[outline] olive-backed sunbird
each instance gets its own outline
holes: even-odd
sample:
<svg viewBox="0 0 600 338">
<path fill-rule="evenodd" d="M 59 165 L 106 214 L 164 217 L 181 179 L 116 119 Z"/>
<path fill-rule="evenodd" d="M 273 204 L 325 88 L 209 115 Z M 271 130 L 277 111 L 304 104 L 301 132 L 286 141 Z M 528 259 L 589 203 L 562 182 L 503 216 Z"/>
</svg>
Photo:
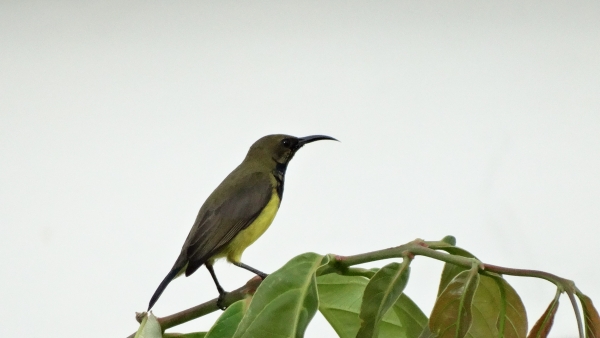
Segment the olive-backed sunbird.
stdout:
<svg viewBox="0 0 600 338">
<path fill-rule="evenodd" d="M 299 149 L 306 144 L 320 140 L 338 140 L 324 135 L 316 135 L 299 138 L 287 135 L 267 135 L 256 141 L 250 148 L 245 158 L 239 166 L 229 174 L 204 202 L 172 268 L 160 284 L 150 300 L 148 310 L 152 308 L 167 286 L 173 279 L 184 273 L 188 277 L 204 264 L 210 273 L 219 293 L 217 305 L 224 310 L 222 303 L 226 293 L 219 283 L 213 268 L 216 259 L 225 258 L 235 265 L 255 273 L 264 279 L 266 274 L 241 262 L 241 257 L 244 250 L 261 236 L 271 224 L 280 206 L 284 188 L 284 181 L 287 165 Z"/>
</svg>

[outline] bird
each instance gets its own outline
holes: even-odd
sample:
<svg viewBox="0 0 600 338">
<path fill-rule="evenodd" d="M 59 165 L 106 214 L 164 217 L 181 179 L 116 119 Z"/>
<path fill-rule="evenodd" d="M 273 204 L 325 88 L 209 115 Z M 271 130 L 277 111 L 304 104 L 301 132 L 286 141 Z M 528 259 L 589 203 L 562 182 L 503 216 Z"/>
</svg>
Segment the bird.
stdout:
<svg viewBox="0 0 600 338">
<path fill-rule="evenodd" d="M 201 207 L 193 225 L 172 268 L 155 291 L 149 303 L 148 311 L 150 311 L 170 282 L 180 275 L 190 276 L 203 265 L 207 268 L 219 293 L 217 306 L 224 311 L 223 301 L 227 293 L 220 284 L 213 268 L 215 260 L 222 258 L 265 279 L 268 275 L 240 261 L 244 250 L 261 236 L 271 224 L 279 208 L 283 195 L 286 170 L 289 163 L 300 148 L 309 143 L 321 140 L 339 140 L 325 135 L 314 135 L 303 137 L 296 137 L 282 134 L 266 135 L 257 140 L 249 149 L 244 159 L 217 187 L 209 196 Z"/>
</svg>

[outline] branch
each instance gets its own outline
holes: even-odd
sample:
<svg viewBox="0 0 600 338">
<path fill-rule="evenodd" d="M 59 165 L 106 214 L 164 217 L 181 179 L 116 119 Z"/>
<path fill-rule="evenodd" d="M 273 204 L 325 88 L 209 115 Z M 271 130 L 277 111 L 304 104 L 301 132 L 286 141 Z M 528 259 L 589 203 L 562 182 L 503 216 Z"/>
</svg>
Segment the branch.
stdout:
<svg viewBox="0 0 600 338">
<path fill-rule="evenodd" d="M 334 255 L 334 260 L 328 267 L 321 270 L 319 274 L 325 274 L 338 271 L 344 273 L 352 266 L 384 259 L 395 258 L 400 258 L 406 256 L 425 256 L 466 268 L 470 269 L 474 262 L 478 264 L 480 273 L 490 272 L 500 274 L 516 276 L 532 277 L 544 279 L 553 283 L 562 291 L 574 293 L 576 289 L 573 281 L 543 271 L 523 269 L 508 268 L 490 264 L 483 263 L 475 258 L 445 253 L 437 250 L 444 250 L 461 249 L 442 241 L 427 242 L 419 239 L 396 247 L 390 248 L 357 255 L 347 256 Z"/>
<path fill-rule="evenodd" d="M 168 316 L 157 318 L 158 321 L 163 332 L 168 329 L 200 317 L 218 310 L 217 302 L 218 298 L 214 298 L 214 299 Z M 254 294 L 259 285 L 261 284 L 262 280 L 259 276 L 256 276 L 251 279 L 243 286 L 226 294 L 223 304 L 227 307 L 236 302 L 245 298 L 246 296 Z M 141 321 L 147 313 L 145 312 L 136 314 L 136 320 L 141 323 Z M 134 338 L 135 332 L 126 338 Z"/>
<path fill-rule="evenodd" d="M 335 255 L 333 261 L 327 267 L 320 270 L 321 274 L 331 273 L 337 271 L 343 274 L 349 270 L 351 266 L 383 259 L 394 258 L 417 255 L 425 256 L 466 268 L 472 268 L 474 263 L 478 265 L 478 271 L 483 274 L 493 273 L 497 274 L 538 278 L 546 280 L 556 285 L 558 291 L 567 293 L 574 310 L 580 338 L 584 337 L 583 323 L 579 309 L 574 295 L 578 291 L 573 281 L 543 271 L 535 270 L 510 268 L 489 264 L 483 263 L 473 257 L 468 257 L 441 252 L 436 250 L 460 251 L 464 251 L 445 241 L 428 242 L 418 239 L 406 244 L 390 248 L 352 256 L 343 256 Z M 454 241 L 453 237 L 449 241 Z"/>
<path fill-rule="evenodd" d="M 568 294 L 575 311 L 580 337 L 583 338 L 583 325 L 580 313 L 573 295 L 578 291 L 573 281 L 542 271 L 510 268 L 483 263 L 461 248 L 454 246 L 456 240 L 450 236 L 441 241 L 424 241 L 420 239 L 398 246 L 381 250 L 350 256 L 330 255 L 331 259 L 328 265 L 320 267 L 317 271 L 317 276 L 332 273 L 339 273 L 345 275 L 360 275 L 370 279 L 374 272 L 369 270 L 351 267 L 355 265 L 391 258 L 402 258 L 407 257 L 411 259 L 417 255 L 424 256 L 469 269 L 474 269 L 480 273 L 497 277 L 501 275 L 507 275 L 540 278 L 548 281 L 556 285 L 559 292 L 564 292 Z M 218 310 L 217 304 L 217 298 L 183 311 L 157 319 L 163 331 L 180 324 L 187 322 Z M 228 306 L 254 293 L 263 280 L 257 276 L 248 281 L 245 285 L 227 294 L 223 305 Z M 142 320 L 146 313 L 136 315 L 138 322 Z M 127 337 L 133 338 L 135 333 Z"/>
</svg>

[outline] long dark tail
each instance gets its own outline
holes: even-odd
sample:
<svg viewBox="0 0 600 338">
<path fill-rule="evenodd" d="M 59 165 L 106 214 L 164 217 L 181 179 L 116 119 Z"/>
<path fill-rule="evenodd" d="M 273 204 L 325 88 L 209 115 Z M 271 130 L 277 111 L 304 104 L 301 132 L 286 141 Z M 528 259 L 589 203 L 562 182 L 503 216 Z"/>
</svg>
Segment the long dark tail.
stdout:
<svg viewBox="0 0 600 338">
<path fill-rule="evenodd" d="M 160 284 L 153 295 L 149 303 L 148 310 L 149 311 L 153 306 L 159 298 L 168 285 L 179 273 L 183 268 L 183 267 L 174 266 L 172 269 L 166 276 Z"/>
</svg>

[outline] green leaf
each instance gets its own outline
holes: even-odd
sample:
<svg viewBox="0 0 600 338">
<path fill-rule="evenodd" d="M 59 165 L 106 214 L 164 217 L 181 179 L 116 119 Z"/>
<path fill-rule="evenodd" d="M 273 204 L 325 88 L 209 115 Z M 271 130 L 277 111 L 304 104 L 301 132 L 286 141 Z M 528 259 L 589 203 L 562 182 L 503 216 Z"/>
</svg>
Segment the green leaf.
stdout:
<svg viewBox="0 0 600 338">
<path fill-rule="evenodd" d="M 408 265 L 408 259 L 403 264 L 393 263 L 386 265 L 371 278 L 366 287 L 363 296 L 359 317 L 361 320 L 361 326 L 357 334 L 356 338 L 378 337 L 379 329 L 379 323 L 388 310 L 397 302 L 403 291 L 408 281 L 410 269 Z M 402 331 L 400 327 L 398 331 Z"/>
<path fill-rule="evenodd" d="M 472 306 L 473 318 L 471 326 L 466 337 L 493 337 L 516 338 L 525 338 L 527 331 L 527 319 L 524 306 L 520 298 L 513 288 L 502 277 L 493 277 L 481 275 L 479 284 L 476 291 Z"/>
<path fill-rule="evenodd" d="M 471 326 L 466 337 L 499 337 L 499 330 L 496 325 L 501 313 L 506 313 L 506 307 L 502 299 L 498 285 L 493 278 L 485 276 L 480 276 L 480 280 L 476 290 L 472 305 L 472 312 L 473 314 Z"/>
<path fill-rule="evenodd" d="M 421 333 L 418 337 L 419 338 L 437 338 L 437 336 L 430 331 L 429 326 L 426 325 L 423 329 Z"/>
<path fill-rule="evenodd" d="M 545 311 L 535 324 L 527 337 L 530 338 L 546 338 L 552 326 L 554 319 L 556 313 L 559 305 L 560 292 L 558 292 L 553 300 L 549 305 Z"/>
<path fill-rule="evenodd" d="M 442 338 L 451 337 L 461 338 L 465 337 L 471 325 L 473 313 L 471 307 L 479 280 L 479 274 L 474 270 L 461 272 L 450 282 L 437 299 L 430 317 L 429 326 L 431 332 Z"/>
<path fill-rule="evenodd" d="M 427 327 L 428 318 L 426 316 L 416 304 L 407 296 L 403 293 L 392 308 L 401 324 L 405 329 L 404 336 L 410 338 L 417 337 L 424 327 Z M 379 337 L 382 337 L 381 332 Z M 384 321 L 386 317 L 384 316 Z"/>
<path fill-rule="evenodd" d="M 358 315 L 364 291 L 369 279 L 359 276 L 345 276 L 334 273 L 331 273 L 317 277 L 319 300 L 319 310 L 328 321 L 340 338 L 354 338 L 360 326 Z"/>
<path fill-rule="evenodd" d="M 520 298 L 516 292 L 502 277 L 497 275 L 489 276 L 482 275 L 473 302 L 473 318 L 471 326 L 467 334 L 468 337 L 497 337 L 501 336 L 507 338 L 524 338 L 527 333 L 527 318 L 524 306 Z M 450 282 L 459 274 L 467 269 L 459 266 L 447 263 L 444 267 L 438 292 L 438 298 Z M 442 249 L 449 253 L 455 255 L 472 258 L 477 258 L 464 249 L 456 247 L 449 247 Z"/>
<path fill-rule="evenodd" d="M 263 281 L 257 290 L 244 317 L 241 321 L 235 333 L 234 338 L 293 337 L 303 337 L 306 327 L 318 308 L 318 297 L 316 284 L 315 271 L 329 258 L 313 253 L 305 253 L 294 258 Z"/>
<path fill-rule="evenodd" d="M 442 242 L 444 242 L 453 246 L 457 245 L 456 244 L 456 238 L 454 236 L 450 235 L 446 236 L 442 239 Z"/>
<path fill-rule="evenodd" d="M 444 266 L 438 290 L 438 298 L 450 282 L 460 273 L 468 269 L 450 263 L 446 263 Z M 466 257 L 473 258 L 477 258 L 467 251 L 461 248 L 457 247 L 447 247 L 441 249 L 451 254 Z"/>
<path fill-rule="evenodd" d="M 221 315 L 206 334 L 206 338 L 232 338 L 240 322 L 244 316 L 246 312 L 246 304 L 247 300 L 240 300 L 229 306 Z"/>
<path fill-rule="evenodd" d="M 499 330 L 503 330 L 504 338 L 522 338 L 526 337 L 528 325 L 527 315 L 525 307 L 519 295 L 506 280 L 500 277 L 496 277 L 495 279 L 505 303 L 504 307 L 506 308 L 504 320 L 502 317 L 498 318 L 497 325 Z M 504 321 L 504 329 L 500 324 Z"/>
<path fill-rule="evenodd" d="M 600 317 L 590 298 L 584 294 L 578 293 L 577 295 L 579 298 L 582 305 L 585 322 L 585 329 L 587 338 L 600 338 Z"/>
<path fill-rule="evenodd" d="M 363 295 L 369 279 L 359 276 L 346 276 L 333 273 L 317 277 L 319 296 L 319 309 L 340 338 L 354 338 L 360 327 L 360 321 L 359 316 Z M 379 325 L 379 338 L 415 338 L 427 323 L 427 318 L 414 302 L 403 293 L 393 306 L 393 311 L 388 311 L 383 317 Z"/>
<path fill-rule="evenodd" d="M 163 338 L 205 338 L 207 333 L 208 332 L 195 332 L 193 333 L 182 334 L 180 333 L 165 333 L 163 336 Z"/>
<path fill-rule="evenodd" d="M 134 338 L 162 338 L 162 330 L 155 316 L 151 312 L 145 316 Z"/>
</svg>

